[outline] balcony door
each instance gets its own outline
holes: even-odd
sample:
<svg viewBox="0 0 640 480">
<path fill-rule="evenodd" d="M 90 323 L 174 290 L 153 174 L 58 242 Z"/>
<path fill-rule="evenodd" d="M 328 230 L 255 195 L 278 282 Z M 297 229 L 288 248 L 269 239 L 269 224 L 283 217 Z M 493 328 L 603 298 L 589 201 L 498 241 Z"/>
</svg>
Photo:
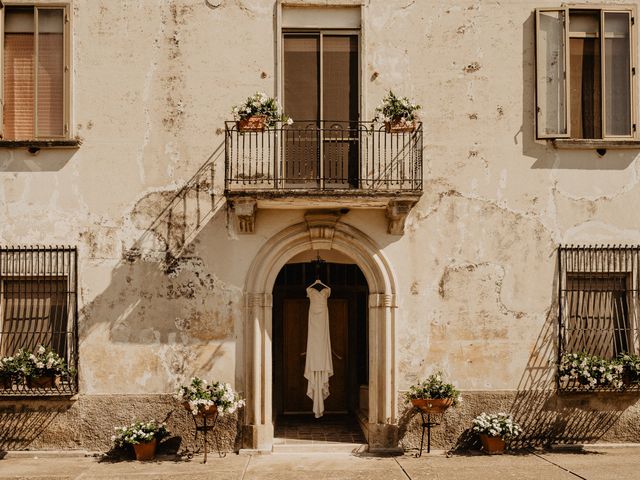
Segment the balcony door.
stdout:
<svg viewBox="0 0 640 480">
<path fill-rule="evenodd" d="M 312 32 L 289 32 L 284 34 L 283 44 L 284 110 L 294 121 L 293 125 L 285 127 L 283 134 L 285 153 L 281 174 L 283 186 L 289 188 L 312 188 L 329 189 L 358 187 L 359 127 L 359 37 L 357 33 L 316 31 Z"/>
</svg>

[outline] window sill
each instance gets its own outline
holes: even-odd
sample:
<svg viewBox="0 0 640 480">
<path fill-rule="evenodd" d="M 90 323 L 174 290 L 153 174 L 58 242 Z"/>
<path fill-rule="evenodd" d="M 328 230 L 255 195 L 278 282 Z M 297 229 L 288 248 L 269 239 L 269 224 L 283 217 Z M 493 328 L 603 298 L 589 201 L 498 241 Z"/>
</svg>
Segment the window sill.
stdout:
<svg viewBox="0 0 640 480">
<path fill-rule="evenodd" d="M 617 140 L 587 139 L 555 139 L 551 142 L 556 149 L 592 149 L 596 150 L 619 149 L 636 149 L 640 150 L 640 140 L 632 139 Z"/>
<path fill-rule="evenodd" d="M 0 140 L 0 148 L 28 148 L 26 149 L 37 151 L 41 149 L 62 148 L 70 148 L 74 149 L 79 147 L 82 142 L 78 139 L 53 139 L 51 140 Z"/>
</svg>

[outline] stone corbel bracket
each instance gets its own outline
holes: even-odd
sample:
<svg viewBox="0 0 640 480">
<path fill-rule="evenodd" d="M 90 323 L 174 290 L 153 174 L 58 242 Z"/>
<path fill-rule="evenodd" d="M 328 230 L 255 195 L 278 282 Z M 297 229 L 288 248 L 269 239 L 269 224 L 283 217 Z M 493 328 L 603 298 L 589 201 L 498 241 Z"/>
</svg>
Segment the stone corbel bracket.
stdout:
<svg viewBox="0 0 640 480">
<path fill-rule="evenodd" d="M 243 197 L 232 200 L 231 207 L 232 214 L 235 220 L 236 231 L 241 234 L 251 234 L 255 233 L 255 220 L 257 209 L 257 202 L 255 198 L 246 197 Z"/>
<path fill-rule="evenodd" d="M 386 210 L 386 215 L 388 222 L 388 233 L 392 235 L 403 235 L 404 233 L 406 219 L 412 208 L 418 202 L 415 200 L 391 200 L 388 204 Z"/>
<path fill-rule="evenodd" d="M 337 222 L 339 221 L 341 214 L 336 211 L 310 211 L 305 214 L 305 220 L 307 227 L 311 244 L 313 250 L 331 250 Z"/>
</svg>

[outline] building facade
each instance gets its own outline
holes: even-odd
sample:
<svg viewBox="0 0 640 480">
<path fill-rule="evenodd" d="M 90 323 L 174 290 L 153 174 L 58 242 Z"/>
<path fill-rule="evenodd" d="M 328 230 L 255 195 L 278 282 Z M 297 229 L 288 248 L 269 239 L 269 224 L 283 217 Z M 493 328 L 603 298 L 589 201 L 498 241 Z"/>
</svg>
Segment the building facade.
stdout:
<svg viewBox="0 0 640 480">
<path fill-rule="evenodd" d="M 402 396 L 411 384 L 439 370 L 462 391 L 463 403 L 443 416 L 433 441 L 444 448 L 463 444 L 472 418 L 483 411 L 510 411 L 525 429 L 522 444 L 640 441 L 638 397 L 634 389 L 589 388 L 560 381 L 556 369 L 562 353 L 586 352 L 609 359 L 640 349 L 637 333 L 639 162 L 636 2 L 624 0 L 568 5 L 548 0 L 510 2 L 406 0 L 114 0 L 27 1 L 3 1 L 3 135 L 0 144 L 0 208 L 1 356 L 45 343 L 77 367 L 77 373 L 52 389 L 13 385 L 0 391 L 0 449 L 47 448 L 108 449 L 113 428 L 137 418 L 166 419 L 184 448 L 194 448 L 191 419 L 171 394 L 194 375 L 231 383 L 248 401 L 239 414 L 221 419 L 221 438 L 228 449 L 271 450 L 280 416 L 309 411 L 301 375 L 306 331 L 305 287 L 318 276 L 333 288 L 330 310 L 335 373 L 327 410 L 346 413 L 359 421 L 372 451 L 415 446 L 420 434 L 418 418 Z M 258 90 L 278 98 L 295 123 L 278 124 L 262 132 L 240 132 L 231 109 Z M 388 133 L 383 125 L 370 123 L 388 90 L 421 103 L 420 125 L 412 132 Z"/>
</svg>

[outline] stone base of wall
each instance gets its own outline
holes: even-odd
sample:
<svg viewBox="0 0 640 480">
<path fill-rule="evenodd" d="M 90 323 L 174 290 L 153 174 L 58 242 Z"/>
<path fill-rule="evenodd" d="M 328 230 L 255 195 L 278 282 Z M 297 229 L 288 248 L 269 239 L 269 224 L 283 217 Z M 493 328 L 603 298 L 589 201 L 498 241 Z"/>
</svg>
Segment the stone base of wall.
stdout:
<svg viewBox="0 0 640 480">
<path fill-rule="evenodd" d="M 525 434 L 512 444 L 516 447 L 543 446 L 555 443 L 640 442 L 640 393 L 570 393 L 558 395 L 550 391 L 529 391 L 525 392 L 463 392 L 463 403 L 441 415 L 432 418 L 442 424 L 432 429 L 432 447 L 440 449 L 478 448 L 477 438 L 470 431 L 472 419 L 481 412 L 510 412 L 525 430 Z M 113 427 L 126 425 L 136 420 L 151 420 L 166 421 L 171 436 L 162 443 L 159 453 L 188 452 L 202 451 L 202 436 L 194 441 L 194 425 L 191 415 L 170 395 L 80 395 L 72 400 L 48 399 L 0 399 L 0 450 L 79 449 L 94 451 L 108 451 L 112 446 Z M 419 447 L 421 430 L 419 413 L 407 406 L 401 413 L 397 433 L 400 446 L 406 449 Z M 237 451 L 241 446 L 241 426 L 236 414 L 220 418 L 217 430 L 219 446 L 223 451 Z"/>
<path fill-rule="evenodd" d="M 190 414 L 170 395 L 80 395 L 71 399 L 0 399 L 0 450 L 82 449 L 92 451 L 109 451 L 113 445 L 110 437 L 114 434 L 114 427 L 127 425 L 137 420 L 149 420 L 166 421 L 170 436 L 160 444 L 159 453 L 198 452 L 202 450 L 202 434 L 198 433 L 198 441 L 194 440 L 194 423 Z M 216 433 L 221 451 L 238 451 L 240 439 L 239 435 L 238 414 L 219 418 Z M 215 443 L 210 435 L 211 449 L 215 449 Z"/>
<path fill-rule="evenodd" d="M 599 392 L 595 393 L 564 393 L 559 395 L 552 391 L 522 391 L 518 392 L 463 392 L 463 402 L 456 407 L 450 408 L 444 415 L 432 415 L 432 420 L 442 424 L 432 429 L 432 449 L 459 449 L 480 448 L 479 441 L 471 430 L 473 417 L 483 412 L 491 413 L 504 412 L 511 413 L 524 430 L 524 434 L 512 442 L 512 447 L 518 448 L 547 446 L 551 444 L 565 444 L 607 442 L 640 442 L 640 393 Z M 421 432 L 421 419 L 417 411 L 405 405 L 405 410 L 400 412 L 399 431 L 399 445 L 406 449 L 419 447 Z M 403 399 L 400 404 L 405 404 Z"/>
</svg>

